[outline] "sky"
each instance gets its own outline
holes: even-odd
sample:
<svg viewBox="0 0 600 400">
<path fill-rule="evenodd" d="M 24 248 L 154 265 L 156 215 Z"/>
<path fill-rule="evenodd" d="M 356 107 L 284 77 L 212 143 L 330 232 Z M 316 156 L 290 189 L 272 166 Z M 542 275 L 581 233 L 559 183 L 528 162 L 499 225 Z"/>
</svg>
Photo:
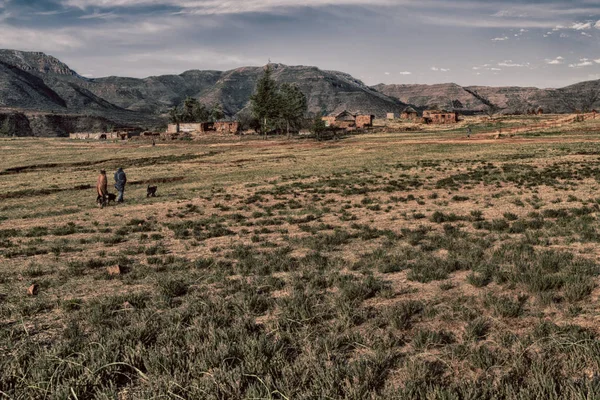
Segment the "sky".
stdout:
<svg viewBox="0 0 600 400">
<path fill-rule="evenodd" d="M 60 59 L 81 75 L 92 78 L 114 75 L 136 77 L 181 73 L 189 69 L 220 70 L 263 65 L 270 61 L 290 65 L 313 65 L 319 68 L 346 72 L 370 85 L 379 83 L 428 84 L 453 82 L 463 85 L 559 87 L 586 80 L 600 79 L 600 0 L 539 0 L 526 2 L 514 0 L 223 0 L 0 0 L 0 48 L 44 52 Z"/>
</svg>

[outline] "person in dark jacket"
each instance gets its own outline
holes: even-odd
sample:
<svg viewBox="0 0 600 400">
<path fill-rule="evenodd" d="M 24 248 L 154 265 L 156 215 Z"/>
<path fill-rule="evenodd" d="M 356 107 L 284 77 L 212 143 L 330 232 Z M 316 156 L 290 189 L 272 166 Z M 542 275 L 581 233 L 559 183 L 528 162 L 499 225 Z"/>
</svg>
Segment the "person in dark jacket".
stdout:
<svg viewBox="0 0 600 400">
<path fill-rule="evenodd" d="M 123 198 L 125 187 L 127 180 L 126 175 L 122 168 L 118 168 L 114 176 L 115 182 L 115 187 L 119 194 L 117 200 L 119 203 L 123 202 Z"/>
</svg>

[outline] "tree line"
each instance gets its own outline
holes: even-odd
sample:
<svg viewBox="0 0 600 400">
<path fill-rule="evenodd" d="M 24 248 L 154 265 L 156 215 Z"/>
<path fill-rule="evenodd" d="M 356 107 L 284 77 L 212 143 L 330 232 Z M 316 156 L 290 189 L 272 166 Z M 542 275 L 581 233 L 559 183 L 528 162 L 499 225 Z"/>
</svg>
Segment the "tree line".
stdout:
<svg viewBox="0 0 600 400">
<path fill-rule="evenodd" d="M 249 113 L 240 112 L 237 117 L 242 126 L 254 129 L 264 135 L 273 132 L 286 132 L 289 137 L 292 131 L 297 131 L 303 126 L 307 112 L 307 98 L 296 85 L 287 83 L 279 84 L 272 78 L 273 71 L 270 65 L 267 65 L 262 76 L 258 81 L 254 92 L 250 99 Z M 194 98 L 189 97 L 184 100 L 182 104 L 169 110 L 170 123 L 187 123 L 214 122 L 224 118 L 225 114 L 222 105 L 216 104 L 209 106 L 204 105 Z"/>
<path fill-rule="evenodd" d="M 280 85 L 275 82 L 272 76 L 272 68 L 267 64 L 263 75 L 257 83 L 255 92 L 250 99 L 251 110 L 253 117 L 257 120 L 261 133 L 266 134 L 275 130 L 286 131 L 289 137 L 291 130 L 295 130 L 300 129 L 307 112 L 307 101 L 306 97 L 299 88 L 295 85 L 285 83 Z"/>
<path fill-rule="evenodd" d="M 188 96 L 184 101 L 182 105 L 173 108 L 169 110 L 169 115 L 171 123 L 189 123 L 210 122 L 214 122 L 225 118 L 225 114 L 222 105 L 216 103 L 209 107 L 201 103 L 196 99 Z"/>
</svg>

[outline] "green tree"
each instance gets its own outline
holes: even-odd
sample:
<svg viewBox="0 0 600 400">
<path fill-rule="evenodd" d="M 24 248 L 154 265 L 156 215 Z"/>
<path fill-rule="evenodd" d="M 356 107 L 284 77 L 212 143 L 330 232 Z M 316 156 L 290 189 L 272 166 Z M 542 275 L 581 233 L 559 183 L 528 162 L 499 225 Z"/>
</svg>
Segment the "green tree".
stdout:
<svg viewBox="0 0 600 400">
<path fill-rule="evenodd" d="M 224 118 L 225 118 L 225 114 L 222 105 L 218 103 L 215 103 L 212 107 L 210 111 L 210 118 L 212 122 L 215 122 Z"/>
<path fill-rule="evenodd" d="M 205 122 L 211 120 L 213 113 L 217 106 L 213 106 L 213 110 L 208 110 L 207 107 L 196 99 L 191 97 L 187 97 L 181 106 L 173 108 L 169 110 L 169 117 L 172 123 L 184 123 Z"/>
<path fill-rule="evenodd" d="M 272 70 L 269 64 L 265 68 L 264 73 L 257 83 L 256 89 L 250 100 L 250 103 L 253 116 L 261 123 L 261 132 L 266 136 L 267 132 L 277 126 L 277 120 L 279 116 L 280 96 L 276 83 L 272 77 Z"/>
<path fill-rule="evenodd" d="M 280 87 L 279 104 L 279 110 L 281 119 L 284 121 L 288 137 L 290 137 L 290 128 L 298 128 L 301 126 L 303 118 L 307 111 L 307 101 L 306 97 L 296 85 L 284 84 Z"/>
<path fill-rule="evenodd" d="M 311 133 L 313 133 L 313 134 L 317 140 L 321 140 L 323 136 L 323 135 L 327 130 L 327 126 L 325 122 L 322 118 L 322 114 L 317 114 L 314 120 L 310 129 Z"/>
<path fill-rule="evenodd" d="M 169 110 L 169 118 L 171 122 L 175 124 L 181 122 L 181 114 L 179 109 L 177 108 L 179 107 L 174 107 L 170 109 Z"/>
</svg>

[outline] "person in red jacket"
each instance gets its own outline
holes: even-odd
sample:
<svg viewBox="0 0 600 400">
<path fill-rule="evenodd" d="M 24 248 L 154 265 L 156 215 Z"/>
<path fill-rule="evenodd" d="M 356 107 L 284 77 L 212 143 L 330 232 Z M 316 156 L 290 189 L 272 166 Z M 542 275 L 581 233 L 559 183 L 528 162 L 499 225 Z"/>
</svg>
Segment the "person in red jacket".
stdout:
<svg viewBox="0 0 600 400">
<path fill-rule="evenodd" d="M 96 184 L 97 192 L 97 201 L 101 208 L 102 207 L 107 204 L 106 203 L 108 195 L 106 170 L 101 170 L 97 180 L 97 186 Z"/>
</svg>

